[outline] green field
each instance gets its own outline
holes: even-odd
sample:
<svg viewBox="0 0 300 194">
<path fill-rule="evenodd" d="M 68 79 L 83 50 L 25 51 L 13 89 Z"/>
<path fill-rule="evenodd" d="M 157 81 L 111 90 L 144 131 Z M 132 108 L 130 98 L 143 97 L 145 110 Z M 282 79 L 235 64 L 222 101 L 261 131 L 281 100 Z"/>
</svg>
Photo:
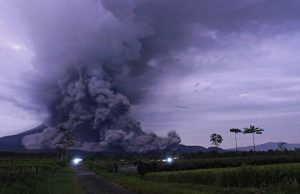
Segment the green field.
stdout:
<svg viewBox="0 0 300 194">
<path fill-rule="evenodd" d="M 193 170 L 170 172 L 163 172 L 149 173 L 144 176 L 144 180 L 156 182 L 162 182 L 185 183 L 193 183 L 197 184 L 210 185 L 222 187 L 262 187 L 267 185 L 271 185 L 278 184 L 282 182 L 300 182 L 300 163 L 295 164 L 279 164 L 273 165 L 251 166 L 240 167 L 230 168 L 208 169 Z"/>
<path fill-rule="evenodd" d="M 78 185 L 77 179 L 72 169 L 65 167 L 59 166 L 62 164 L 54 160 L 36 159 L 25 159 L 7 158 L 0 160 L 0 194 L 82 194 L 81 190 Z"/>
<path fill-rule="evenodd" d="M 235 167 L 255 165 L 279 164 L 286 163 L 296 163 L 300 162 L 300 154 L 280 155 L 274 155 L 261 155 L 241 156 L 237 157 L 237 156 L 224 157 L 202 158 L 198 158 L 194 159 L 194 158 L 189 159 L 183 158 L 170 165 L 162 162 L 158 162 L 156 171 L 165 171 L 188 170 L 194 169 L 217 168 L 222 168 Z"/>
<path fill-rule="evenodd" d="M 300 189 L 299 180 L 299 176 L 300 164 L 289 164 L 287 165 L 284 164 L 280 165 L 271 165 L 263 166 L 217 169 L 200 170 L 190 171 L 164 172 L 149 173 L 143 177 L 137 175 L 131 174 L 103 173 L 97 172 L 108 179 L 120 184 L 139 193 L 146 194 L 203 194 L 243 194 L 241 193 L 250 194 L 258 194 L 262 193 L 271 194 L 298 194 Z M 293 170 L 294 167 L 298 169 L 295 173 Z"/>
<path fill-rule="evenodd" d="M 120 156 L 108 157 L 95 158 L 85 161 L 85 165 L 92 170 L 109 180 L 115 182 L 128 188 L 136 193 L 145 194 L 299 194 L 300 188 L 300 170 L 299 153 L 296 152 L 278 153 L 248 153 L 244 155 L 220 154 L 206 155 L 182 156 L 177 160 L 172 163 L 164 163 L 157 158 L 147 159 L 138 158 L 135 156 L 124 159 Z M 0 160 L 0 194 L 83 194 L 80 188 L 76 177 L 73 170 L 64 163 L 59 161 L 54 157 L 47 158 L 33 157 L 2 157 Z M 138 173 L 118 173 L 114 172 L 116 163 L 121 164 L 139 164 Z"/>
<path fill-rule="evenodd" d="M 252 156 L 236 157 L 226 157 L 198 159 L 187 159 L 175 161 L 173 164 L 166 165 L 164 169 L 159 162 L 159 170 L 156 172 L 147 171 L 145 175 L 118 173 L 113 173 L 113 164 L 118 161 L 97 160 L 93 161 L 87 161 L 86 165 L 97 173 L 106 178 L 122 185 L 138 193 L 145 194 L 234 194 L 299 194 L 300 188 L 300 162 L 289 163 L 298 159 L 298 156 L 271 156 L 267 155 L 263 156 Z M 177 170 L 180 168 L 187 168 L 198 166 L 203 160 L 202 168 L 190 170 Z M 153 164 L 153 161 L 144 161 L 144 163 Z M 219 168 L 208 168 L 217 164 Z M 229 167 L 233 164 L 239 167 Z M 268 165 L 263 164 L 268 162 Z M 248 162 L 243 163 L 244 160 Z"/>
</svg>

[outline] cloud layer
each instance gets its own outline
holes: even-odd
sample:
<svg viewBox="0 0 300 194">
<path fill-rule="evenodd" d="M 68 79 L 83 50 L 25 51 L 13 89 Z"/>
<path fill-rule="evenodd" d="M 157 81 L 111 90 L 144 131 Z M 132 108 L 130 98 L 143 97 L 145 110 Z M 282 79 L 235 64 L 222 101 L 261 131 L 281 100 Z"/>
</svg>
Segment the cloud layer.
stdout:
<svg viewBox="0 0 300 194">
<path fill-rule="evenodd" d="M 82 66 L 95 69 L 100 65 L 108 75 L 112 90 L 127 97 L 134 106 L 133 112 L 146 130 L 163 134 L 170 129 L 176 129 L 186 144 L 194 144 L 209 145 L 208 138 L 210 133 L 217 132 L 223 134 L 225 147 L 231 147 L 231 139 L 228 129 L 232 127 L 245 127 L 251 124 L 256 124 L 267 129 L 259 141 L 297 141 L 299 109 L 299 81 L 300 59 L 297 55 L 297 51 L 300 46 L 299 37 L 299 1 L 245 1 L 232 0 L 228 2 L 190 0 L 186 1 L 176 0 L 163 0 L 157 1 L 143 0 L 61 1 L 39 1 L 33 0 L 28 3 L 16 0 L 7 2 L 1 0 L 0 56 L 2 69 L 1 88 L 1 103 L 5 108 L 1 113 L 1 120 L 10 122 L 0 128 L 3 135 L 17 132 L 13 127 L 21 130 L 38 123 L 53 114 L 53 104 L 59 102 L 63 84 L 77 75 Z M 16 117 L 23 125 L 7 127 Z M 280 135 L 279 130 L 284 130 L 293 135 Z M 16 110 L 13 117 L 7 116 L 6 112 Z M 248 138 L 244 137 L 242 141 L 248 144 Z"/>
</svg>

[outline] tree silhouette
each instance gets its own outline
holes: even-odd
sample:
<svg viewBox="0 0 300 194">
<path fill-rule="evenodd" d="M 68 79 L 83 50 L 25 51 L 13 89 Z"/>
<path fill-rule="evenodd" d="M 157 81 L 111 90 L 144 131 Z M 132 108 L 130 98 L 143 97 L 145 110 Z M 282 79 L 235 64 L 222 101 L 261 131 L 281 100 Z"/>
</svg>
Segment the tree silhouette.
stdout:
<svg viewBox="0 0 300 194">
<path fill-rule="evenodd" d="M 74 144 L 74 135 L 72 131 L 63 127 L 59 127 L 58 129 L 61 135 L 61 137 L 57 143 L 55 144 L 58 149 L 60 153 L 60 159 L 62 162 L 65 158 L 65 155 L 66 149 L 73 146 Z"/>
<path fill-rule="evenodd" d="M 215 145 L 216 147 L 220 147 L 218 146 L 222 143 L 223 139 L 221 135 L 214 133 L 210 135 L 210 140 L 214 146 Z"/>
<path fill-rule="evenodd" d="M 250 125 L 250 127 L 248 128 L 244 128 L 244 129 L 243 133 L 246 134 L 252 133 L 253 140 L 253 144 L 254 152 L 256 151 L 255 148 L 255 134 L 263 134 L 261 133 L 265 130 L 264 129 L 257 127 L 253 126 L 255 125 Z"/>
<path fill-rule="evenodd" d="M 232 128 L 231 127 L 230 132 L 235 133 L 235 141 L 236 147 L 236 151 L 238 151 L 237 138 L 237 133 L 243 132 L 241 131 L 243 130 L 236 128 Z"/>
</svg>

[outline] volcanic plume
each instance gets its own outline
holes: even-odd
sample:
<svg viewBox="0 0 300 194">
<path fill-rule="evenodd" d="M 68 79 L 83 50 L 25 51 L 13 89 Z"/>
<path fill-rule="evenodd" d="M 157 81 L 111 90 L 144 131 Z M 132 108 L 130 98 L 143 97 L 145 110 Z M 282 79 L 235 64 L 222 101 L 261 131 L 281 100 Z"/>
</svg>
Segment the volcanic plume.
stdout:
<svg viewBox="0 0 300 194">
<path fill-rule="evenodd" d="M 36 103 L 43 107 L 48 109 L 49 117 L 45 124 L 49 125 L 40 133 L 29 135 L 23 138 L 23 145 L 29 149 L 53 148 L 62 136 L 57 129 L 62 126 L 74 132 L 75 144 L 73 148 L 91 151 L 107 151 L 117 149 L 132 152 L 143 152 L 164 149 L 180 142 L 180 137 L 174 132 L 169 132 L 167 137 L 159 137 L 152 133 L 147 133 L 142 130 L 140 125 L 130 114 L 130 101 L 135 101 L 138 91 L 144 86 L 139 86 L 132 81 L 147 72 L 147 67 L 141 54 L 143 44 L 141 40 L 151 35 L 151 31 L 144 23 L 131 21 L 118 18 L 110 11 L 104 7 L 100 1 L 47 1 L 51 11 L 46 11 L 43 3 L 36 1 L 36 10 L 29 6 L 23 13 L 28 20 L 28 33 L 31 34 L 36 55 L 34 62 L 38 70 L 36 76 L 31 81 L 31 85 L 36 90 L 32 95 Z M 83 13 L 82 8 L 89 11 Z"/>
<path fill-rule="evenodd" d="M 110 76 L 100 67 L 88 69 L 77 69 L 72 76 L 59 86 L 60 94 L 52 109 L 50 126 L 63 126 L 73 131 L 75 135 L 75 144 L 74 148 L 91 151 L 108 151 L 117 149 L 132 152 L 144 152 L 164 149 L 171 145 L 178 144 L 180 140 L 179 136 L 174 132 L 168 133 L 168 137 L 162 138 L 152 134 L 145 133 L 141 128 L 138 122 L 129 116 L 130 103 L 127 97 L 114 90 L 112 85 Z M 48 148 L 54 148 L 56 143 L 62 136 L 55 127 L 48 127 L 41 133 L 26 136 L 23 140 L 24 145 L 29 149 Z"/>
<path fill-rule="evenodd" d="M 75 132 L 76 140 L 75 147 L 90 150 L 106 150 L 115 149 L 132 150 L 136 146 L 137 151 L 160 149 L 180 140 L 174 133 L 163 139 L 149 133 L 153 132 L 162 135 L 171 130 L 177 130 L 185 140 L 184 143 L 195 144 L 206 141 L 207 137 L 200 135 L 210 133 L 210 129 L 222 126 L 243 126 L 247 123 L 257 123 L 278 132 L 283 127 L 292 134 L 298 133 L 298 118 L 300 113 L 296 110 L 299 103 L 299 58 L 296 52 L 300 46 L 298 39 L 300 27 L 299 1 L 273 1 L 271 7 L 268 1 L 256 0 L 119 0 L 0 0 L 0 126 L 0 136 L 18 134 L 41 124 L 48 126 L 43 132 L 23 138 L 27 148 L 34 149 L 52 147 L 61 137 L 56 129 L 62 126 Z M 198 134 L 201 139 L 196 138 L 194 134 Z M 296 140 L 296 135 L 289 137 Z"/>
</svg>

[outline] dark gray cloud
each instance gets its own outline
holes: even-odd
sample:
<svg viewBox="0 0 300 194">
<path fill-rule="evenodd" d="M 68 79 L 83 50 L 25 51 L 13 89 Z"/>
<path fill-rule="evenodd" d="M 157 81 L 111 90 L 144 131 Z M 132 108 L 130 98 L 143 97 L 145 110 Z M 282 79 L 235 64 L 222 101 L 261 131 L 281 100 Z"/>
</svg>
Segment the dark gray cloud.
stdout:
<svg viewBox="0 0 300 194">
<path fill-rule="evenodd" d="M 195 120 L 201 115 L 206 126 L 212 126 L 213 120 L 241 120 L 236 124 L 247 123 L 243 120 L 250 116 L 249 122 L 255 122 L 259 117 L 253 118 L 250 113 L 257 110 L 259 116 L 268 117 L 282 113 L 291 114 L 288 110 L 297 106 L 299 60 L 297 56 L 300 14 L 297 9 L 299 5 L 299 1 L 274 1 L 252 0 L 247 1 L 231 0 L 227 1 L 207 0 L 132 0 L 44 1 L 30 0 L 31 3 L 16 0 L 1 3 L 5 8 L 1 14 L 5 28 L 0 31 L 4 38 L 0 39 L 2 47 L 7 54 L 0 56 L 8 64 L 15 64 L 13 70 L 18 67 L 15 55 L 26 63 L 21 76 L 25 84 L 21 84 L 21 92 L 25 98 L 24 104 L 35 102 L 35 109 L 48 111 L 50 116 L 49 125 L 55 125 L 62 122 L 62 118 L 69 114 L 78 117 L 85 115 L 89 128 L 101 128 L 94 123 L 105 120 L 112 124 L 107 129 L 106 141 L 123 142 L 129 137 L 128 147 L 136 145 L 132 142 L 164 142 L 158 137 L 151 140 L 151 135 L 139 140 L 137 134 L 143 132 L 129 112 L 129 102 L 134 105 L 134 114 L 143 121 L 141 125 L 152 130 L 161 126 L 168 128 L 184 127 L 184 123 L 178 124 L 178 120 L 189 123 L 187 127 L 196 128 Z M 86 132 L 86 138 L 93 137 L 101 139 L 98 131 Z M 127 107 L 126 111 L 116 112 L 113 107 L 107 108 L 111 104 L 118 103 L 117 109 Z M 112 126 L 123 129 L 116 132 L 116 137 L 109 135 Z M 129 123 L 136 123 L 130 129 L 124 130 Z M 91 147 L 97 148 L 94 138 Z M 186 134 L 185 129 L 178 129 L 182 134 Z M 75 126 L 74 130 L 82 131 Z M 133 131 L 133 135 L 129 135 L 129 131 Z"/>
<path fill-rule="evenodd" d="M 148 35 L 148 29 L 137 23 L 119 20 L 109 11 L 105 9 L 100 1 L 89 1 L 85 2 L 79 1 L 54 1 L 44 2 L 34 1 L 34 7 L 21 2 L 16 3 L 20 10 L 35 52 L 34 64 L 36 71 L 35 76 L 28 80 L 31 85 L 29 92 L 34 101 L 49 112 L 49 118 L 47 122 L 50 127 L 45 129 L 41 134 L 30 135 L 24 138 L 24 145 L 30 149 L 43 148 L 53 144 L 53 136 L 60 135 L 56 132 L 52 132 L 53 127 L 58 127 L 62 125 L 73 130 L 75 134 L 75 148 L 89 150 L 107 150 L 115 147 L 119 149 L 142 152 L 165 148 L 181 141 L 175 132 L 170 133 L 165 139 L 155 135 L 145 133 L 138 124 L 129 114 L 130 103 L 129 99 L 120 93 L 120 89 L 119 83 L 130 78 L 132 68 L 130 64 L 142 57 L 140 53 L 142 43 L 138 40 Z M 136 64 L 142 66 L 145 64 Z"/>
</svg>

